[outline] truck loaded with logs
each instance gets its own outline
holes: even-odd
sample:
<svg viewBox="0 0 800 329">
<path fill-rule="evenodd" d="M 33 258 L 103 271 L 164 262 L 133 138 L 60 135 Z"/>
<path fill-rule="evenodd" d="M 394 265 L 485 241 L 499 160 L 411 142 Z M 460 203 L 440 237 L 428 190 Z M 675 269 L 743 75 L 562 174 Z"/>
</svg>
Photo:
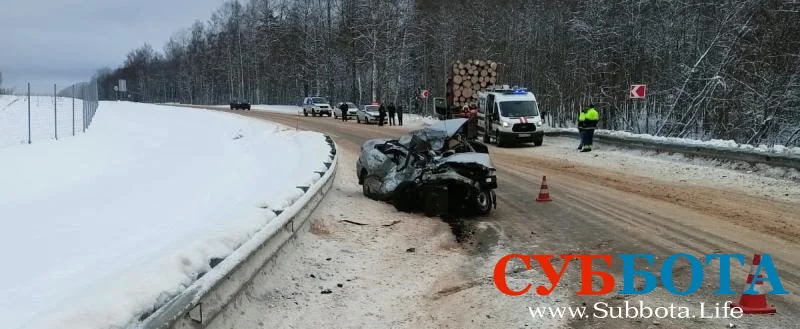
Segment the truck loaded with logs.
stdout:
<svg viewBox="0 0 800 329">
<path fill-rule="evenodd" d="M 542 145 L 544 134 L 542 128 L 542 118 L 535 95 L 528 89 L 498 84 L 501 64 L 491 60 L 469 60 L 462 63 L 459 59 L 452 67 L 451 76 L 447 81 L 445 104 L 436 105 L 435 110 L 440 118 L 445 119 L 464 116 L 470 118 L 469 136 L 475 138 L 480 134 L 484 142 L 488 143 L 494 140 L 498 147 L 515 143 L 533 143 L 537 146 Z"/>
</svg>

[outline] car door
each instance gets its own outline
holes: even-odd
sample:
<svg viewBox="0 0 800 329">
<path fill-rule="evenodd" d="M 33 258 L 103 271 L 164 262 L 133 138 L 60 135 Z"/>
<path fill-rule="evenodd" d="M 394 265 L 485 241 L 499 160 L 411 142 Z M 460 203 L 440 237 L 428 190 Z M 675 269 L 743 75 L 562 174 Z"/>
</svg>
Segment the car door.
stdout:
<svg viewBox="0 0 800 329">
<path fill-rule="evenodd" d="M 496 121 L 498 110 L 497 112 L 497 107 L 495 101 L 495 94 L 488 94 L 486 100 L 486 112 L 484 115 L 484 121 L 485 131 L 488 135 L 493 129 L 492 124 Z"/>
</svg>

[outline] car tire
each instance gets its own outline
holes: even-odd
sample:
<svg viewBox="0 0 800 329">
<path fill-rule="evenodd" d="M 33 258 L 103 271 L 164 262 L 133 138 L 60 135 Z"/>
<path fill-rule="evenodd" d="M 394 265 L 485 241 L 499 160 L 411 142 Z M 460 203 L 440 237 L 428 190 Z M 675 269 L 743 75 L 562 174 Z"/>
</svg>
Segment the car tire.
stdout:
<svg viewBox="0 0 800 329">
<path fill-rule="evenodd" d="M 543 143 L 543 137 L 538 137 L 540 138 L 534 138 L 533 141 L 534 145 L 537 146 L 541 146 Z"/>
<path fill-rule="evenodd" d="M 303 111 L 304 116 L 306 116 L 307 118 L 308 114 L 306 110 L 305 108 Z"/>
<path fill-rule="evenodd" d="M 398 186 L 395 190 L 393 198 L 392 203 L 396 210 L 403 212 L 409 212 L 413 210 L 418 201 L 415 195 L 413 188 L 413 183 L 407 182 Z"/>
<path fill-rule="evenodd" d="M 378 201 L 381 201 L 377 194 L 376 195 L 370 192 L 370 188 L 369 187 L 374 180 L 379 180 L 373 175 L 366 175 L 368 176 L 364 177 L 364 181 L 362 185 L 362 191 L 363 195 L 370 199 Z"/>
<path fill-rule="evenodd" d="M 499 130 L 496 130 L 495 133 L 495 137 L 496 145 L 499 147 L 503 147 L 505 144 L 505 142 L 502 138 L 500 133 Z"/>
<path fill-rule="evenodd" d="M 487 132 L 484 129 L 483 136 L 483 143 L 487 144 L 490 143 L 491 139 Z"/>
<path fill-rule="evenodd" d="M 479 215 L 487 215 L 491 212 L 492 206 L 492 199 L 490 190 L 482 190 L 474 196 L 472 201 L 473 211 Z"/>
<path fill-rule="evenodd" d="M 357 119 L 357 123 L 361 124 L 359 123 L 361 123 L 360 117 L 357 116 L 356 119 Z"/>
</svg>

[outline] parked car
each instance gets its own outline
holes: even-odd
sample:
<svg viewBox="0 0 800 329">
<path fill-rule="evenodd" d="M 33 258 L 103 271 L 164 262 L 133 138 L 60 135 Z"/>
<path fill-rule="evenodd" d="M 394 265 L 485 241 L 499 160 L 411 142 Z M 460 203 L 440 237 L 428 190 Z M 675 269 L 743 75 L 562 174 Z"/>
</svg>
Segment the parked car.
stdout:
<svg viewBox="0 0 800 329">
<path fill-rule="evenodd" d="M 302 104 L 303 112 L 304 116 L 312 115 L 310 116 L 319 116 L 326 115 L 330 118 L 333 114 L 331 106 L 329 102 L 326 98 L 322 97 L 305 97 Z"/>
<path fill-rule="evenodd" d="M 372 122 L 377 123 L 379 119 L 379 105 L 375 104 L 369 105 L 364 105 L 360 108 L 358 110 L 356 114 L 356 118 L 358 123 L 370 123 Z"/>
<path fill-rule="evenodd" d="M 246 101 L 241 101 L 235 100 L 230 103 L 230 109 L 233 110 L 238 110 L 236 109 L 242 110 L 246 110 L 250 111 L 251 107 L 250 103 Z"/>
<path fill-rule="evenodd" d="M 346 114 L 348 118 L 351 118 L 356 117 L 358 109 L 357 105 L 351 102 L 339 102 L 333 109 L 333 114 L 334 118 L 339 118 L 343 117 L 343 115 L 341 109 L 340 110 L 342 103 L 346 104 L 348 109 Z"/>
<path fill-rule="evenodd" d="M 356 173 L 364 195 L 372 199 L 390 202 L 400 211 L 412 211 L 422 208 L 428 216 L 462 214 L 488 215 L 492 208 L 496 208 L 496 196 L 494 191 L 497 187 L 497 180 L 494 167 L 485 145 L 476 140 L 467 140 L 465 134 L 467 119 L 459 118 L 442 121 L 411 133 L 398 139 L 371 139 L 362 144 L 360 156 L 356 164 Z"/>
</svg>

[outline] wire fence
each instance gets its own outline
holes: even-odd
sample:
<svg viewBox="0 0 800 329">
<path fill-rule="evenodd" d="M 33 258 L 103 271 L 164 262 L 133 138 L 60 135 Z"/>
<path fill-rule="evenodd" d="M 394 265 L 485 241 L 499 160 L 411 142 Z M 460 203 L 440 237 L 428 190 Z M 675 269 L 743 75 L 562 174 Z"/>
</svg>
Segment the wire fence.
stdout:
<svg viewBox="0 0 800 329">
<path fill-rule="evenodd" d="M 31 84 L 27 83 L 27 89 L 7 95 L 0 95 L 0 147 L 22 144 L 30 144 L 41 141 L 58 140 L 74 136 L 80 133 L 84 133 L 90 126 L 98 107 L 97 81 L 93 80 L 89 82 L 83 82 L 64 87 L 59 90 L 57 85 L 50 86 L 51 92 L 32 92 Z M 41 86 L 36 86 L 35 90 L 42 90 Z"/>
</svg>

